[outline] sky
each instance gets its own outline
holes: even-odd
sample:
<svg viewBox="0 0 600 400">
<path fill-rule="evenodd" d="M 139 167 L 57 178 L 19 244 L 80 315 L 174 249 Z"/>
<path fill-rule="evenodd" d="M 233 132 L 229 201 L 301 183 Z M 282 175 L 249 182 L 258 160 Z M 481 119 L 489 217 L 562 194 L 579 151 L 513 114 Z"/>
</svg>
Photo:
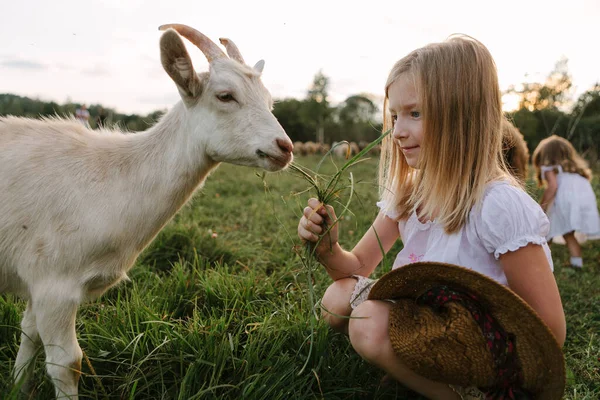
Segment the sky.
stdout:
<svg viewBox="0 0 600 400">
<path fill-rule="evenodd" d="M 384 1 L 290 0 L 59 0 L 0 0 L 0 93 L 9 93 L 60 103 L 71 102 L 104 105 L 122 113 L 146 114 L 153 111 L 168 109 L 180 99 L 174 84 L 162 68 L 158 44 L 161 33 L 157 27 L 166 23 L 182 23 L 192 26 L 218 43 L 219 37 L 227 37 L 236 43 L 248 64 L 264 59 L 263 81 L 275 99 L 291 98 L 304 99 L 316 73 L 322 71 L 329 79 L 329 100 L 335 105 L 351 95 L 370 94 L 381 99 L 386 78 L 394 62 L 413 50 L 432 42 L 440 42 L 453 33 L 463 33 L 475 37 L 486 45 L 496 61 L 501 89 L 524 82 L 543 82 L 561 57 L 568 58 L 568 68 L 573 80 L 573 94 L 575 98 L 600 80 L 600 53 L 597 46 L 600 16 L 600 0 L 505 0 L 501 1 L 441 0 Z M 208 71 L 208 62 L 200 51 L 190 43 L 187 47 L 197 72 Z M 510 110 L 512 103 L 507 97 L 505 107 Z"/>
</svg>

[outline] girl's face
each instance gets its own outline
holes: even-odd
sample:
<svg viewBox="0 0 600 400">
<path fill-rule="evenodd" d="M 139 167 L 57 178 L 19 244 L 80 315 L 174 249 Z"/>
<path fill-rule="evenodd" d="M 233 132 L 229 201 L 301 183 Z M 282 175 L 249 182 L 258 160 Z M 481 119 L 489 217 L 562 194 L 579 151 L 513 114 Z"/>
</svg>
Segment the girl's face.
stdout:
<svg viewBox="0 0 600 400">
<path fill-rule="evenodd" d="M 418 163 L 423 135 L 423 124 L 421 116 L 421 106 L 418 101 L 418 98 L 412 74 L 404 73 L 397 78 L 388 88 L 389 106 L 389 111 L 391 115 L 393 124 L 393 137 L 400 145 L 408 165 L 416 169 Z"/>
</svg>

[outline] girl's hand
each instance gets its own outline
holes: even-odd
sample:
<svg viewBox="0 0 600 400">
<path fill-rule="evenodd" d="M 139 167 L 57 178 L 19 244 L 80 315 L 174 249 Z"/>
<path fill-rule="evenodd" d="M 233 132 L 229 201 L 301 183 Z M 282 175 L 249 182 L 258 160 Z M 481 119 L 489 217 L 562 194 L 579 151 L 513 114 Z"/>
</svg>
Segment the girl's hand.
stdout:
<svg viewBox="0 0 600 400">
<path fill-rule="evenodd" d="M 326 236 L 322 239 L 316 251 L 318 255 L 329 250 L 338 242 L 338 236 L 337 219 L 333 207 L 329 205 L 324 205 L 314 198 L 308 199 L 308 206 L 304 208 L 302 217 L 299 222 L 298 229 L 298 234 L 301 239 L 306 242 L 316 243 L 323 234 L 329 229 Z"/>
</svg>

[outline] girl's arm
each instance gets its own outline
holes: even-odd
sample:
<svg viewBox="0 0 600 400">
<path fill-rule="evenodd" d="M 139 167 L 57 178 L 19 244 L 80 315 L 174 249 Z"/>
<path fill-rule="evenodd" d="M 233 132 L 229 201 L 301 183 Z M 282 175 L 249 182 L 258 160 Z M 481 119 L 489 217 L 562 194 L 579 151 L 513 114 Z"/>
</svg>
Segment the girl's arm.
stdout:
<svg viewBox="0 0 600 400">
<path fill-rule="evenodd" d="M 368 277 L 382 260 L 384 256 L 391 248 L 399 237 L 398 222 L 388 217 L 382 213 L 379 214 L 371 226 L 361 239 L 352 250 L 351 254 L 358 260 L 359 268 L 356 272 L 352 272 L 352 274 Z"/>
<path fill-rule="evenodd" d="M 540 201 L 540 204 L 545 213 L 547 211 L 549 206 L 555 197 L 558 185 L 557 184 L 556 173 L 553 171 L 546 171 L 544 174 L 544 179 L 546 180 L 547 184 L 546 188 Z"/>
<path fill-rule="evenodd" d="M 499 259 L 507 278 L 509 287 L 533 308 L 554 334 L 558 342 L 562 347 L 566 336 L 566 325 L 564 312 L 558 288 L 544 251 L 540 245 L 530 244 L 515 251 L 502 254 Z"/>
<path fill-rule="evenodd" d="M 337 224 L 329 232 L 330 237 L 324 237 L 316 251 L 317 258 L 322 265 L 326 267 L 328 273 L 332 279 L 336 280 L 349 277 L 353 275 L 369 276 L 399 237 L 398 222 L 380 213 L 371 226 L 352 251 L 344 250 L 338 243 Z M 309 206 L 305 209 L 303 217 L 300 222 L 298 232 L 300 237 L 305 241 L 316 242 L 319 235 L 323 233 L 323 221 L 327 222 L 326 226 L 331 226 L 336 217 L 332 207 L 327 206 L 327 211 L 320 205 L 316 199 L 309 199 Z"/>
</svg>

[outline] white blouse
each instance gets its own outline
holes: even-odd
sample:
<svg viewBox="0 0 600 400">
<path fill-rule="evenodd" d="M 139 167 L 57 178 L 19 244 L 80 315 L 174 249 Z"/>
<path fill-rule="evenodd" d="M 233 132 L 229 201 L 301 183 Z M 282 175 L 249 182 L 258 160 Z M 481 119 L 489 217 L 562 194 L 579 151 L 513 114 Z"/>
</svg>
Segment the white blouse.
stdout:
<svg viewBox="0 0 600 400">
<path fill-rule="evenodd" d="M 542 209 L 526 192 L 506 181 L 495 181 L 487 185 L 481 202 L 473 207 L 465 224 L 457 233 L 445 234 L 443 226 L 435 221 L 419 222 L 415 211 L 409 217 L 398 222 L 399 230 L 404 246 L 395 259 L 393 269 L 418 261 L 431 261 L 448 263 L 463 266 L 483 274 L 506 286 L 507 280 L 499 260 L 500 255 L 510 251 L 514 251 L 531 243 L 542 245 L 552 271 L 553 265 L 550 250 L 546 241 L 549 228 L 549 221 Z M 384 211 L 386 216 L 396 220 L 398 216 L 397 212 Z M 386 205 L 383 201 L 376 203 L 382 210 L 386 210 Z"/>
</svg>

